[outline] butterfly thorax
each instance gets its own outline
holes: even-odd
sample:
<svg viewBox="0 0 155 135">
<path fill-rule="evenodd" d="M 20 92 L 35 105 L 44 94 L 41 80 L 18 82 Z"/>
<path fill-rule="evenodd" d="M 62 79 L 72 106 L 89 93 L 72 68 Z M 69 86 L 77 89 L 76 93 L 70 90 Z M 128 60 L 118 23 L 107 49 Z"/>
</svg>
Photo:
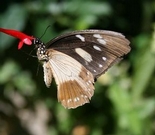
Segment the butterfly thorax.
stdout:
<svg viewBox="0 0 155 135">
<path fill-rule="evenodd" d="M 46 47 L 44 43 L 38 38 L 37 37 L 34 41 L 35 46 L 36 44 L 37 52 L 37 56 L 39 61 L 41 62 L 45 62 L 46 60 L 46 63 L 49 59 L 46 53 Z"/>
</svg>

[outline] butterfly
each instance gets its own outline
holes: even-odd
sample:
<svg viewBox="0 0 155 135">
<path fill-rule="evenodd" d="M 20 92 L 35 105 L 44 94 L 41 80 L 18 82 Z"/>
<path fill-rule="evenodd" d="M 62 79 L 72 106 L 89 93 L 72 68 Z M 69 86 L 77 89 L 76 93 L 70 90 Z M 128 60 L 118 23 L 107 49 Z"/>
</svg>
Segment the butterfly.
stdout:
<svg viewBox="0 0 155 135">
<path fill-rule="evenodd" d="M 61 35 L 51 40 L 45 45 L 39 38 L 35 38 L 34 43 L 37 49 L 37 54 L 38 60 L 42 63 L 44 75 L 44 80 L 47 87 L 50 87 L 53 77 L 57 85 L 57 96 L 58 100 L 64 107 L 69 109 L 84 105 L 85 103 L 89 103 L 94 93 L 94 89 L 95 89 L 94 85 L 95 81 L 98 77 L 106 72 L 112 65 L 121 60 L 123 56 L 130 52 L 131 49 L 129 45 L 131 43 L 125 37 L 125 36 L 120 33 L 111 31 L 101 30 L 83 30 L 79 31 L 73 31 L 73 32 Z"/>
</svg>

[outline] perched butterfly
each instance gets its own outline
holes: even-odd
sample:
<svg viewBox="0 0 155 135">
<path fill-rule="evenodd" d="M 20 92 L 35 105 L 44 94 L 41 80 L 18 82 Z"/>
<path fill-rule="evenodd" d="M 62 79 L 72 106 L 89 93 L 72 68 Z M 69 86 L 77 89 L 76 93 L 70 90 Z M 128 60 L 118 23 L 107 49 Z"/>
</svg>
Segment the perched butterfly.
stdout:
<svg viewBox="0 0 155 135">
<path fill-rule="evenodd" d="M 37 38 L 31 38 L 36 46 L 37 50 L 37 56 L 39 61 L 43 64 L 44 76 L 44 80 L 47 87 L 51 85 L 52 80 L 53 76 L 57 84 L 58 92 L 58 101 L 62 103 L 65 108 L 75 108 L 89 102 L 94 93 L 94 81 L 102 74 L 106 71 L 114 64 L 121 59 L 123 55 L 127 54 L 130 50 L 129 41 L 121 34 L 116 32 L 101 30 L 83 30 L 81 31 L 76 31 L 62 35 L 53 39 L 46 44 L 45 44 Z"/>
<path fill-rule="evenodd" d="M 46 45 L 38 39 L 33 40 L 36 45 L 37 49 L 37 54 L 38 58 L 43 64 L 44 76 L 44 80 L 47 87 L 49 87 L 52 81 L 52 77 L 54 77 L 57 85 L 58 91 L 58 101 L 62 103 L 65 108 L 75 108 L 89 102 L 94 93 L 94 80 L 104 73 L 110 67 L 115 63 L 122 58 L 122 56 L 126 54 L 130 51 L 129 42 L 122 34 L 116 32 L 100 30 L 84 30 L 80 31 L 76 31 L 66 34 L 60 36 L 48 42 Z"/>
</svg>

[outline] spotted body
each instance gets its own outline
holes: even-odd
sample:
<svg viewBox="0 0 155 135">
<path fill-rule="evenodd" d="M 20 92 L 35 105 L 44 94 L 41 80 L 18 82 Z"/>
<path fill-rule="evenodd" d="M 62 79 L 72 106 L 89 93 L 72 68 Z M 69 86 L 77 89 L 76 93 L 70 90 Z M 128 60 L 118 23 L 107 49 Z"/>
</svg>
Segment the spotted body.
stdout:
<svg viewBox="0 0 155 135">
<path fill-rule="evenodd" d="M 62 35 L 51 40 L 46 45 L 38 39 L 35 39 L 34 42 L 37 48 L 37 54 L 39 61 L 43 62 L 44 76 L 44 80 L 47 87 L 49 87 L 52 81 L 52 77 L 54 77 L 57 85 L 58 91 L 58 101 L 62 103 L 65 108 L 75 108 L 89 102 L 94 93 L 94 79 L 98 78 L 102 74 L 110 67 L 115 63 L 122 58 L 123 55 L 127 54 L 130 50 L 129 41 L 121 34 L 116 32 L 100 30 L 85 30 L 81 31 L 77 31 Z"/>
</svg>

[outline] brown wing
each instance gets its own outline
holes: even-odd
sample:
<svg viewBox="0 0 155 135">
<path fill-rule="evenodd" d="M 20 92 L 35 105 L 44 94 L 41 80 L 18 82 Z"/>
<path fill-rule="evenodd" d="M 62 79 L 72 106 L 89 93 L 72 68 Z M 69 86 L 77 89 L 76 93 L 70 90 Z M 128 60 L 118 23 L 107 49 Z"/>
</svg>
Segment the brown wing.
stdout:
<svg viewBox="0 0 155 135">
<path fill-rule="evenodd" d="M 75 108 L 89 102 L 94 93 L 94 87 L 93 82 L 94 84 L 94 79 L 92 73 L 89 71 L 82 65 L 76 60 L 69 56 L 63 53 L 52 49 L 48 49 L 47 52 L 46 52 L 49 58 L 49 60 L 46 64 L 46 69 L 48 64 L 48 67 L 50 67 L 56 82 L 58 90 L 58 101 L 62 103 L 62 105 L 66 108 Z"/>
</svg>

